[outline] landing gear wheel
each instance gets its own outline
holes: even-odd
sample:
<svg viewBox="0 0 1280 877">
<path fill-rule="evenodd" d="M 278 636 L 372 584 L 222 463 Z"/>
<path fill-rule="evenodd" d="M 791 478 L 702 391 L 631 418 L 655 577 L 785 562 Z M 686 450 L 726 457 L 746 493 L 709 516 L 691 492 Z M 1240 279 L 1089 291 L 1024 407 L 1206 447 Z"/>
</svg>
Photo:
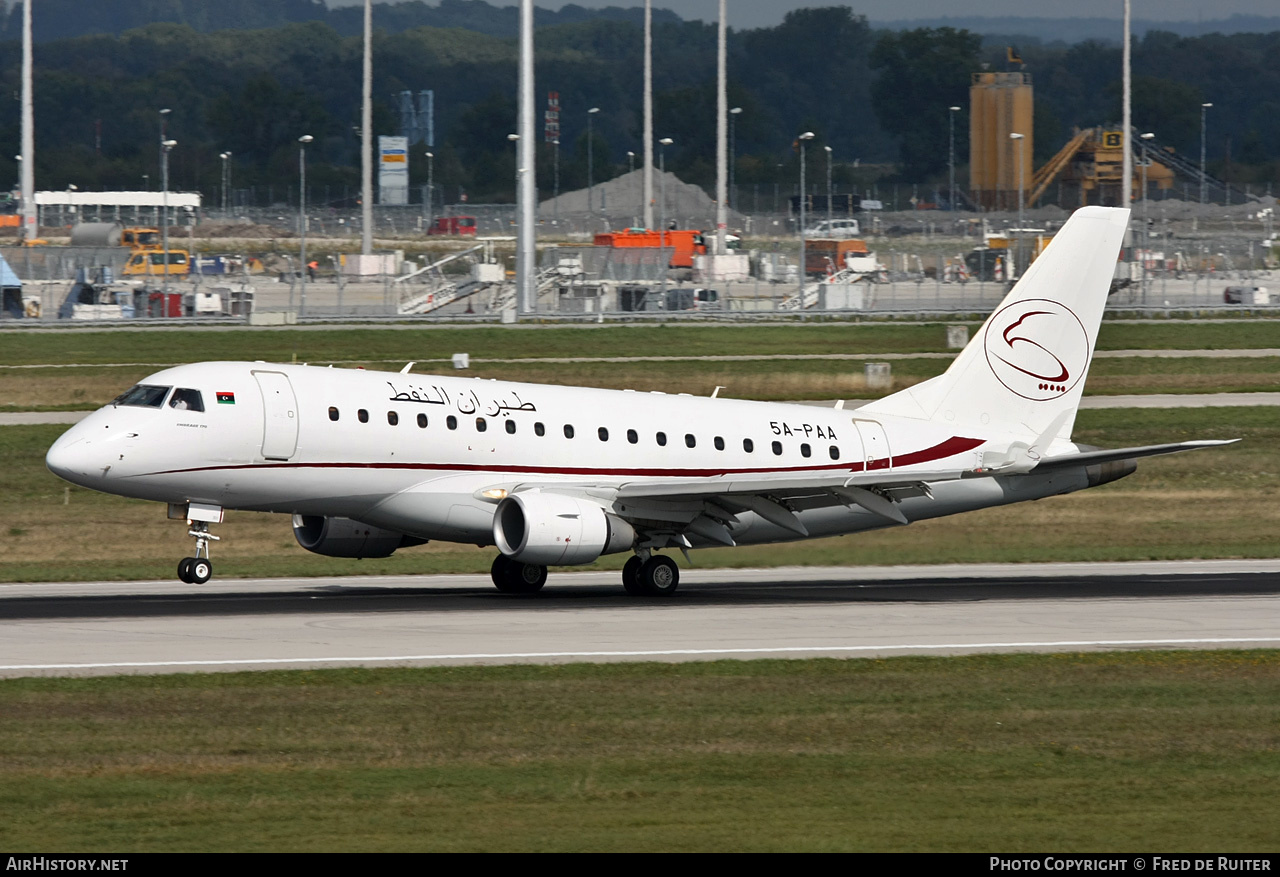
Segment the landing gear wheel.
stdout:
<svg viewBox="0 0 1280 877">
<path fill-rule="evenodd" d="M 625 562 L 622 572 L 622 583 L 627 594 L 634 596 L 642 595 L 644 591 L 640 580 L 640 572 L 643 562 L 639 557 L 634 555 Z"/>
<path fill-rule="evenodd" d="M 507 574 L 507 569 L 510 562 L 506 556 L 499 554 L 494 560 L 491 566 L 491 579 L 494 585 L 501 591 L 506 592 Z"/>
<path fill-rule="evenodd" d="M 193 558 L 188 568 L 189 582 L 195 584 L 204 584 L 212 577 L 212 563 L 206 558 Z"/>
<path fill-rule="evenodd" d="M 181 560 L 177 569 L 177 573 L 180 580 L 185 583 L 193 583 L 190 577 L 190 568 L 195 558 L 188 557 Z"/>
<path fill-rule="evenodd" d="M 653 555 L 641 565 L 639 572 L 639 582 L 644 594 L 652 596 L 669 596 L 675 592 L 679 581 L 679 572 L 677 564 L 668 557 L 657 555 Z"/>
<path fill-rule="evenodd" d="M 503 593 L 522 594 L 536 594 L 545 585 L 547 578 L 547 568 L 543 566 L 527 564 L 500 555 L 495 560 L 491 568 L 491 576 L 497 589 Z"/>
</svg>

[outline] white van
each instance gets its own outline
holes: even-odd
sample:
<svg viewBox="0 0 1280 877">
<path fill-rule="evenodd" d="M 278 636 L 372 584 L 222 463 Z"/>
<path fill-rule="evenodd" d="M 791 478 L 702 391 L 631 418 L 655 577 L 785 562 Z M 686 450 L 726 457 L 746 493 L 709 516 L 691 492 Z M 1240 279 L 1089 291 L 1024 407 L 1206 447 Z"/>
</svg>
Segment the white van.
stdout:
<svg viewBox="0 0 1280 877">
<path fill-rule="evenodd" d="M 857 219 L 834 219 L 829 221 L 821 221 L 804 230 L 803 234 L 807 238 L 845 239 L 858 237 L 860 233 L 860 226 Z"/>
<path fill-rule="evenodd" d="M 1261 305 L 1267 305 L 1271 304 L 1269 291 L 1265 287 L 1255 286 L 1232 286 L 1226 288 L 1224 292 L 1224 302 L 1228 304 Z"/>
</svg>

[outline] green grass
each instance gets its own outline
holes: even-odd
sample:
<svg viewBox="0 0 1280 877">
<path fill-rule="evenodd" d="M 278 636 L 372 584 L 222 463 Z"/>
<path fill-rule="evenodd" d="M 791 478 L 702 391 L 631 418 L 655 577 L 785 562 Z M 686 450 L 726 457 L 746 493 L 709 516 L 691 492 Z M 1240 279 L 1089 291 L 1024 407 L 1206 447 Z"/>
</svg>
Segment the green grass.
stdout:
<svg viewBox="0 0 1280 877">
<path fill-rule="evenodd" d="M 1278 833 L 1270 802 L 1280 788 L 1280 655 L 1272 650 L 832 660 L 310 671 L 0 682 L 0 848 L 19 851 L 971 851 L 1274 851 Z"/>
<path fill-rule="evenodd" d="M 560 363 L 528 360 L 512 363 L 474 363 L 468 372 L 447 372 L 478 378 L 567 385 L 708 395 L 719 385 L 723 397 L 781 401 L 871 398 L 887 392 L 867 389 L 864 377 L 866 360 L 814 360 L 685 361 Z M 1166 393 L 1254 392 L 1280 390 L 1280 357 L 1212 358 L 1190 356 L 1171 359 L 1131 357 L 1094 360 L 1088 381 L 1087 395 Z M 89 410 L 107 403 L 128 386 L 157 369 L 146 366 L 113 367 L 83 366 L 0 370 L 0 410 L 29 411 Z M 947 358 L 893 360 L 891 364 L 895 391 L 943 372 L 950 362 Z M 418 366 L 418 372 L 442 371 L 429 363 Z M 386 363 L 370 363 L 369 368 L 387 370 Z"/>
<path fill-rule="evenodd" d="M 1280 422 L 1273 408 L 1092 410 L 1079 413 L 1075 440 L 1103 447 L 1124 447 L 1203 438 L 1244 438 L 1237 445 L 1141 461 L 1137 473 L 1123 480 L 1069 496 L 991 509 L 867 533 L 779 545 L 696 550 L 692 561 L 699 567 L 1174 559 L 1280 557 Z M 57 426 L 11 426 L 0 429 L 0 459 L 5 459 L 4 490 L 0 491 L 0 581 L 124 580 L 173 577 L 177 561 L 192 550 L 182 522 L 166 521 L 163 505 L 103 495 L 63 483 L 44 468 L 43 453 L 64 428 Z M 494 550 L 440 542 L 401 551 L 386 559 L 345 560 L 309 554 L 295 544 L 287 516 L 231 512 L 215 531 L 225 539 L 213 548 L 218 578 L 378 574 L 487 573 Z M 586 569 L 620 568 L 624 554 L 604 557 Z"/>
<path fill-rule="evenodd" d="M 176 329 L 160 331 L 92 330 L 65 332 L 11 332 L 4 335 L 2 364 L 178 363 L 214 359 L 327 362 L 350 362 L 447 360 L 454 352 L 466 351 L 476 358 L 531 358 L 556 356 L 703 355 L 726 354 L 902 353 L 945 350 L 945 326 L 941 323 L 882 323 L 814 322 L 802 324 L 744 325 L 612 325 L 581 327 L 424 327 L 251 330 L 240 327 L 213 331 Z M 1212 349 L 1280 347 L 1280 321 L 1259 320 L 1229 323 L 1159 323 L 1105 322 L 1099 334 L 1098 349 Z"/>
</svg>

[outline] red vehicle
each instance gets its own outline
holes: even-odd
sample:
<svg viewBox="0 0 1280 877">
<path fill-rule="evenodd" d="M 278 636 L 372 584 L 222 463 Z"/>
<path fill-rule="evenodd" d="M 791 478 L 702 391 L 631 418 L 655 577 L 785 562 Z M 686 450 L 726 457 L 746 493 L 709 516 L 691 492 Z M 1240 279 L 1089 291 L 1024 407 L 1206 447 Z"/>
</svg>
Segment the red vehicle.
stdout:
<svg viewBox="0 0 1280 877">
<path fill-rule="evenodd" d="M 619 248 L 630 247 L 655 248 L 663 246 L 674 249 L 669 267 L 678 268 L 690 268 L 693 263 L 693 256 L 706 254 L 705 242 L 701 232 L 694 230 L 668 230 L 664 232 L 637 228 L 614 232 L 596 234 L 594 238 L 594 246 Z"/>
<path fill-rule="evenodd" d="M 475 216 L 448 216 L 437 218 L 427 231 L 428 235 L 450 235 L 459 236 L 468 235 L 475 236 L 477 232 L 477 225 Z"/>
</svg>

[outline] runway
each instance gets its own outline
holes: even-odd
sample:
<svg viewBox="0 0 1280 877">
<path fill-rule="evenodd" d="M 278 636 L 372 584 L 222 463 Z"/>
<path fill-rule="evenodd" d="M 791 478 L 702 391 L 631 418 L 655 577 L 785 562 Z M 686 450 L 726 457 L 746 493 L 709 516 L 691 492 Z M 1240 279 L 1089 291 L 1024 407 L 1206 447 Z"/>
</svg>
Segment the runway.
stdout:
<svg viewBox="0 0 1280 877">
<path fill-rule="evenodd" d="M 874 656 L 1172 648 L 1274 648 L 1280 645 L 1280 560 L 1104 564 L 1059 564 L 684 570 L 680 590 L 672 599 L 628 598 L 612 573 L 554 573 L 543 593 L 528 598 L 499 594 L 485 576 L 451 576 L 227 580 L 196 587 L 174 582 L 0 584 L 0 677 L 193 672 L 355 666 L 408 666 Z"/>
</svg>

